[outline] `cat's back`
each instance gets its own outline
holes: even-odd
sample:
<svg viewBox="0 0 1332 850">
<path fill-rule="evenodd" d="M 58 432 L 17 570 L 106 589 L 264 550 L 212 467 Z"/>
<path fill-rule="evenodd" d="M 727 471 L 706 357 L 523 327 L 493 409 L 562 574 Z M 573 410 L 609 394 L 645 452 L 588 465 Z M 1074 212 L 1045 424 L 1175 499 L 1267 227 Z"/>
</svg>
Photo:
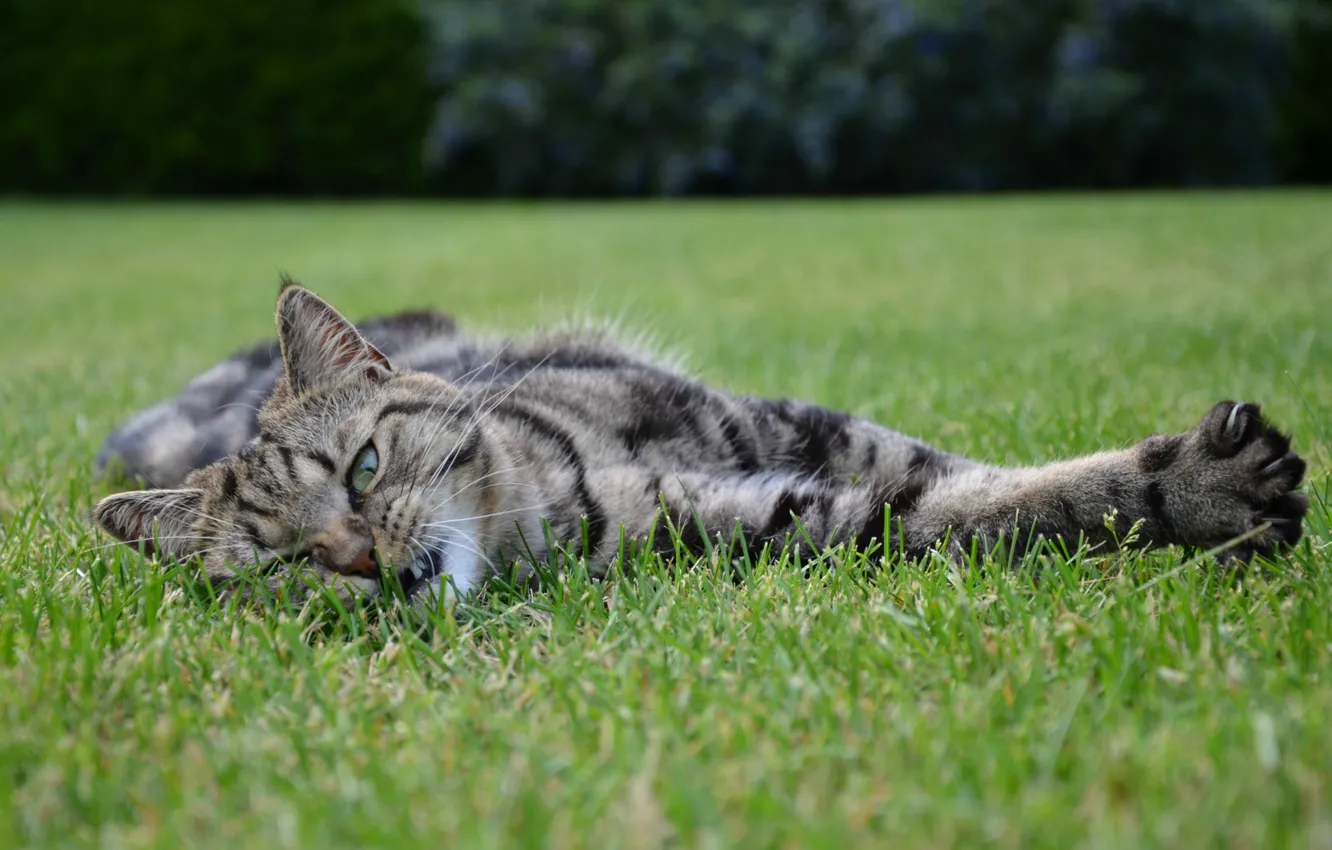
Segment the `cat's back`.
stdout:
<svg viewBox="0 0 1332 850">
<path fill-rule="evenodd" d="M 471 335 L 463 332 L 451 316 L 434 310 L 415 310 L 356 322 L 356 327 L 398 367 L 430 373 L 474 391 L 511 388 L 539 376 L 556 376 L 588 389 L 612 384 L 631 373 L 647 370 L 663 376 L 675 374 L 679 365 L 652 353 L 648 345 L 618 335 L 610 325 L 586 321 L 514 336 Z M 190 471 L 230 455 L 258 434 L 257 413 L 282 373 L 281 351 L 274 339 L 241 350 L 192 379 L 176 396 L 134 414 L 106 438 L 97 460 L 99 470 L 116 464 L 124 475 L 158 487 L 176 486 Z"/>
</svg>

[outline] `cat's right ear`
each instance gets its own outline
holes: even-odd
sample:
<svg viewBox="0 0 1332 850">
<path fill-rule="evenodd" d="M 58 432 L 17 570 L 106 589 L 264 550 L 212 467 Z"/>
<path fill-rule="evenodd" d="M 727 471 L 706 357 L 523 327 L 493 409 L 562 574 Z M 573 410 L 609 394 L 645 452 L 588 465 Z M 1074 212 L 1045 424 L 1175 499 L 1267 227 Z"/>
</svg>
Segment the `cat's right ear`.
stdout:
<svg viewBox="0 0 1332 850">
<path fill-rule="evenodd" d="M 356 375 L 382 379 L 392 372 L 390 361 L 335 309 L 312 292 L 284 276 L 277 306 L 277 326 L 286 375 L 293 391 L 298 392 L 325 380 Z"/>
<path fill-rule="evenodd" d="M 194 551 L 195 536 L 193 528 L 203 501 L 203 491 L 195 489 L 173 489 L 123 492 L 105 497 L 93 508 L 93 518 L 104 530 L 125 544 L 136 548 L 141 545 L 149 556 L 182 557 Z"/>
</svg>

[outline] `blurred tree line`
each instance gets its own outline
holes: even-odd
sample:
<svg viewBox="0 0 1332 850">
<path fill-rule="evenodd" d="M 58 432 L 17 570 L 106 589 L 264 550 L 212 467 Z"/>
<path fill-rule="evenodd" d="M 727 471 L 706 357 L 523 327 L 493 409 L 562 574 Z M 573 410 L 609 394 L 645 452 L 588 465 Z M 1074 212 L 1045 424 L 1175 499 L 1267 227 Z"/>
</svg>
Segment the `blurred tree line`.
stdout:
<svg viewBox="0 0 1332 850">
<path fill-rule="evenodd" d="M 864 193 L 1090 187 L 1245 185 L 1332 180 L 1332 0 L 488 0 L 277 0 L 231 4 L 194 0 L 0 0 L 0 191 L 119 195 L 390 194 L 573 196 L 715 193 Z"/>
</svg>

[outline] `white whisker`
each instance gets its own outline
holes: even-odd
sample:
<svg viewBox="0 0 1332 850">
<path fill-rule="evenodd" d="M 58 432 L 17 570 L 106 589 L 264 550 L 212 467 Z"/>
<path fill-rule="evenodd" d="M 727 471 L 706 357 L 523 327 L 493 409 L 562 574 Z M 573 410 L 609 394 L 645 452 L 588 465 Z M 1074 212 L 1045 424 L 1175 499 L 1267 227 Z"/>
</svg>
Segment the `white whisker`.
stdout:
<svg viewBox="0 0 1332 850">
<path fill-rule="evenodd" d="M 476 477 L 442 500 L 436 505 L 436 509 L 442 508 L 470 488 L 496 476 L 526 468 L 525 465 L 521 465 L 493 471 L 484 475 Z M 525 487 L 541 491 L 540 485 L 529 482 L 509 482 L 512 487 Z"/>
<path fill-rule="evenodd" d="M 453 546 L 476 555 L 479 559 L 483 561 L 493 570 L 494 564 L 490 557 L 484 552 L 481 543 L 473 536 L 459 530 L 455 530 L 449 536 L 427 535 L 426 539 L 444 547 Z M 462 537 L 469 541 L 472 545 L 466 544 L 457 538 Z"/>
<path fill-rule="evenodd" d="M 517 380 L 487 406 L 477 408 L 470 419 L 460 430 L 460 434 L 437 468 L 426 486 L 431 487 L 446 470 L 446 463 L 461 444 L 463 439 L 471 428 L 477 425 L 483 417 L 487 416 L 495 410 L 535 373 L 554 355 L 553 351 L 541 358 L 534 364 Z M 452 468 L 450 463 L 447 468 Z"/>
<path fill-rule="evenodd" d="M 524 507 L 475 515 L 470 515 L 449 520 L 437 520 L 420 524 L 420 528 L 449 527 L 463 523 L 502 516 L 530 512 L 530 508 Z"/>
<path fill-rule="evenodd" d="M 452 419 L 452 415 L 456 407 L 466 403 L 470 398 L 469 394 L 461 391 L 463 387 L 471 386 L 472 380 L 465 383 L 452 382 L 449 388 L 458 390 L 457 406 L 451 404 L 435 424 L 435 428 L 421 450 L 422 455 L 430 450 L 446 426 Z M 497 349 L 487 361 L 464 374 L 461 378 L 473 378 L 497 362 L 507 349 L 509 344 L 505 343 Z M 457 442 L 451 451 L 457 450 Z M 433 478 L 428 486 L 433 486 Z M 466 424 L 462 430 L 466 431 Z"/>
<path fill-rule="evenodd" d="M 133 550 L 137 548 L 135 542 L 114 541 L 114 542 L 79 549 L 76 554 L 82 555 L 104 551 L 123 547 Z M 157 543 L 178 540 L 188 540 L 213 541 L 219 545 L 208 548 L 209 550 L 219 548 L 224 542 L 222 538 L 210 537 L 196 537 L 184 535 L 158 537 L 145 540 L 145 542 Z"/>
</svg>

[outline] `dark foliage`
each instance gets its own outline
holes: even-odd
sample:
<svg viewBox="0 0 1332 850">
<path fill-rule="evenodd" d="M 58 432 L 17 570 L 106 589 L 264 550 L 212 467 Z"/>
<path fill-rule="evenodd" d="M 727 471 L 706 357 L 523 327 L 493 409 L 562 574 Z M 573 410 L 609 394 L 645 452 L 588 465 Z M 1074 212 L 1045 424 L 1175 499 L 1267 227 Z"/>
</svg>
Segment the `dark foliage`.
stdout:
<svg viewBox="0 0 1332 850">
<path fill-rule="evenodd" d="M 1284 98 L 1283 149 L 1287 177 L 1299 181 L 1332 182 L 1332 0 L 1301 0 L 1297 10 L 1291 44 L 1290 85 Z"/>
<path fill-rule="evenodd" d="M 1331 178 L 1332 0 L 484 0 L 391 0 L 286 0 L 232 4 L 185 0 L 0 0 L 0 190 L 97 194 L 413 194 L 583 196 L 707 193 L 864 193 L 1082 187 L 1239 185 Z"/>
<path fill-rule="evenodd" d="M 959 2 L 950 6 L 895 0 L 515 0 L 495 5 L 466 0 L 428 0 L 435 44 L 431 75 L 442 92 L 427 148 L 435 186 L 450 192 L 539 195 L 716 192 L 864 192 L 1098 186 L 1249 184 L 1277 178 L 1274 146 L 1284 46 L 1279 0 L 1060 0 Z"/>
<path fill-rule="evenodd" d="M 204 0 L 0 0 L 0 91 L 5 101 L 0 129 L 0 190 L 143 194 L 359 193 L 409 190 L 420 182 L 421 141 L 429 122 L 431 103 L 424 75 L 426 55 L 423 27 L 415 12 L 395 0 L 265 0 L 261 2 L 208 2 Z"/>
</svg>

